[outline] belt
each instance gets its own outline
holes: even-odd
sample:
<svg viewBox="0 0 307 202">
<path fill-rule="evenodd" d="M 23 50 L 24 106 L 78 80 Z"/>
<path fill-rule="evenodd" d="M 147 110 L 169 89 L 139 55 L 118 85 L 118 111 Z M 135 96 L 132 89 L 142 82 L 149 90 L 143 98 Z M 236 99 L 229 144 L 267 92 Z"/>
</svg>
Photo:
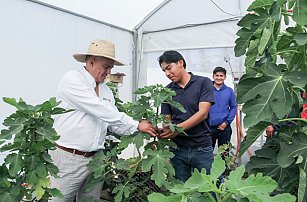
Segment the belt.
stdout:
<svg viewBox="0 0 307 202">
<path fill-rule="evenodd" d="M 61 149 L 68 152 L 78 155 L 81 155 L 88 158 L 91 157 L 96 153 L 98 152 L 94 151 L 90 152 L 85 152 L 74 149 L 61 146 L 57 144 L 55 144 L 57 148 Z"/>
</svg>

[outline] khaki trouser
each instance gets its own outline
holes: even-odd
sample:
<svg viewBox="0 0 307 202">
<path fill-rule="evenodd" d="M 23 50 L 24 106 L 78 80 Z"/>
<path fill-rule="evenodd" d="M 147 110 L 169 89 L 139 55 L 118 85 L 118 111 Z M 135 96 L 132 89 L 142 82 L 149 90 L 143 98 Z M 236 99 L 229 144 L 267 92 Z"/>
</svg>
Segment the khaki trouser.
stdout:
<svg viewBox="0 0 307 202">
<path fill-rule="evenodd" d="M 102 188 L 102 184 L 100 183 L 95 186 L 91 191 L 87 192 L 84 191 L 86 186 L 85 182 L 90 175 L 90 171 L 87 166 L 92 157 L 87 158 L 80 155 L 73 154 L 58 148 L 55 150 L 50 150 L 49 153 L 50 154 L 54 164 L 60 169 L 58 174 L 59 178 L 55 178 L 51 176 L 51 188 L 57 188 L 64 196 L 64 198 L 57 198 L 53 197 L 50 201 L 55 202 L 73 202 L 75 198 L 77 202 L 86 201 L 93 201 L 88 199 L 90 198 L 99 201 Z"/>
</svg>

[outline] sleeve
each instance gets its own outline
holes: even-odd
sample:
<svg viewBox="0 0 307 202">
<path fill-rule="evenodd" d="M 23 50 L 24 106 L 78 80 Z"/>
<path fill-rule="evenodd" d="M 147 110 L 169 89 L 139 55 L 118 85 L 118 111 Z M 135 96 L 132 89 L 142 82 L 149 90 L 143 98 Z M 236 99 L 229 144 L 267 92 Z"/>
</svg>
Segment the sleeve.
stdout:
<svg viewBox="0 0 307 202">
<path fill-rule="evenodd" d="M 236 97 L 235 93 L 234 92 L 231 88 L 229 88 L 230 92 L 229 108 L 229 114 L 226 120 L 226 124 L 229 125 L 234 119 L 236 115 L 237 110 Z"/>
<path fill-rule="evenodd" d="M 212 81 L 208 78 L 205 78 L 202 83 L 201 85 L 202 85 L 201 89 L 202 89 L 199 100 L 199 102 L 210 102 L 212 106 L 215 102 L 214 95 L 213 85 Z"/>
<path fill-rule="evenodd" d="M 75 109 L 91 115 L 100 119 L 105 122 L 111 126 L 121 127 L 123 131 L 127 131 L 129 133 L 137 132 L 138 122 L 134 120 L 130 117 L 123 113 L 118 111 L 118 110 L 112 101 L 108 100 L 100 100 L 95 94 L 94 90 L 90 88 L 90 86 L 85 84 L 85 82 L 80 78 L 74 75 L 68 75 L 62 79 L 59 84 L 58 90 L 58 94 L 60 98 L 64 100 Z"/>
</svg>

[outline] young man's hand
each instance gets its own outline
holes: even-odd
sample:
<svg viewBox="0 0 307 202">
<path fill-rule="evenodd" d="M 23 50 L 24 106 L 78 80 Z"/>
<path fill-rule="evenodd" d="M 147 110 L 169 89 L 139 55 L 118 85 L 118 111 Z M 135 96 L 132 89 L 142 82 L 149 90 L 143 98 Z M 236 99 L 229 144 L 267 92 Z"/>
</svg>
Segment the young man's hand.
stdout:
<svg viewBox="0 0 307 202">
<path fill-rule="evenodd" d="M 222 124 L 218 126 L 218 129 L 223 131 L 227 126 L 226 122 L 223 122 Z"/>
<path fill-rule="evenodd" d="M 170 139 L 176 136 L 178 133 L 177 131 L 170 131 L 172 130 L 168 127 L 170 126 L 166 126 L 164 127 L 161 129 L 159 129 L 163 131 L 162 132 L 158 137 L 162 139 Z"/>
<path fill-rule="evenodd" d="M 153 137 L 159 136 L 158 135 L 158 133 L 152 124 L 147 120 L 141 120 L 139 123 L 138 128 L 137 128 L 139 131 L 147 133 Z"/>
</svg>

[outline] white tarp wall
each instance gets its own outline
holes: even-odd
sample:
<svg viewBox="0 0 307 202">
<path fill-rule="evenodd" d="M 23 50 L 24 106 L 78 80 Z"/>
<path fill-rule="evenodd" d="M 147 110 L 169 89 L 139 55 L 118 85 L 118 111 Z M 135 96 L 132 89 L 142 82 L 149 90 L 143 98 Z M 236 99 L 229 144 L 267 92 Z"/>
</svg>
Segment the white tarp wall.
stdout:
<svg viewBox="0 0 307 202">
<path fill-rule="evenodd" d="M 124 79 L 124 84 L 119 90 L 120 97 L 125 101 L 131 100 L 132 96 L 132 76 L 133 41 L 132 32 L 79 16 L 32 2 L 24 0 L 0 0 L 0 58 L 1 62 L 0 75 L 0 110 L 1 108 L 0 119 L 2 124 L 4 118 L 15 111 L 15 108 L 3 102 L 1 97 L 23 98 L 27 103 L 35 105 L 40 103 L 56 95 L 56 89 L 58 81 L 65 72 L 82 67 L 82 64 L 77 62 L 73 59 L 72 54 L 86 52 L 88 45 L 92 39 L 106 39 L 114 42 L 116 46 L 116 51 L 117 57 L 127 65 L 126 67 L 115 67 L 112 73 L 121 72 L 127 75 Z M 0 154 L 0 163 L 4 154 Z M 0 129 L 4 127 L 0 124 Z"/>
<path fill-rule="evenodd" d="M 167 80 L 160 68 L 157 60 L 158 56 L 162 54 L 164 50 L 177 50 L 185 57 L 187 64 L 187 70 L 200 75 L 211 77 L 213 69 L 217 66 L 222 66 L 226 68 L 230 78 L 226 81 L 230 81 L 230 86 L 233 86 L 232 81 L 232 73 L 238 78 L 244 70 L 241 58 L 236 58 L 233 51 L 235 38 L 236 27 L 235 25 L 236 21 L 230 21 L 232 22 L 227 22 L 205 25 L 177 30 L 166 31 L 169 33 L 157 32 L 143 35 L 144 44 L 143 47 L 143 58 L 140 69 L 143 70 L 147 70 L 147 79 L 146 83 L 149 84 L 155 83 L 156 77 L 151 77 L 155 71 L 159 73 L 158 79 L 162 78 Z M 212 35 L 217 38 L 213 40 Z"/>
<path fill-rule="evenodd" d="M 148 19 L 146 19 L 136 27 L 138 33 L 140 37 L 138 40 L 138 49 L 137 68 L 138 82 L 134 85 L 141 86 L 159 83 L 166 84 L 170 82 L 160 69 L 157 59 L 165 50 L 178 50 L 184 57 L 187 63 L 187 70 L 199 75 L 206 76 L 212 79 L 212 71 L 217 66 L 221 66 L 227 69 L 227 77 L 226 84 L 234 89 L 234 79 L 240 78 L 245 71 L 244 62 L 244 57 L 236 58 L 234 52 L 235 41 L 237 37 L 236 33 L 240 27 L 236 25 L 246 11 L 252 0 L 192 0 L 188 1 L 184 0 L 170 0 L 164 2 L 164 5 L 156 9 Z M 234 132 L 232 136 L 232 143 L 236 145 L 236 133 Z M 246 162 L 249 158 L 245 154 L 242 161 Z M 231 126 L 235 130 L 235 121 Z M 260 143 L 254 147 L 258 148 Z"/>
<path fill-rule="evenodd" d="M 248 7 L 252 0 L 193 0 L 189 1 L 183 0 L 167 0 L 142 22 L 136 28 L 139 36 L 138 43 L 137 74 L 139 79 L 136 86 L 140 86 L 155 83 L 156 78 L 165 77 L 160 72 L 158 76 L 152 73 L 157 71 L 159 67 L 157 58 L 164 50 L 179 50 L 183 55 L 187 61 L 187 70 L 204 75 L 211 75 L 213 69 L 217 66 L 222 66 L 226 68 L 230 74 L 237 78 L 241 76 L 244 71 L 243 58 L 235 58 L 233 49 L 235 45 L 236 35 L 238 28 L 236 24 Z"/>
</svg>

